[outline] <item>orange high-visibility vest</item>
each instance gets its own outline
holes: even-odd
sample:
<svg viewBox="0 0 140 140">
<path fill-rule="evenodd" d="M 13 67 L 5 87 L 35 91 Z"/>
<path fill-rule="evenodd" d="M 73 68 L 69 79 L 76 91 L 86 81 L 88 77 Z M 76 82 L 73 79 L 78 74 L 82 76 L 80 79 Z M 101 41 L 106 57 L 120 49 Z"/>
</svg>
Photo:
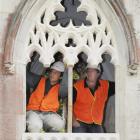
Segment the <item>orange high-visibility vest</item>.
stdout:
<svg viewBox="0 0 140 140">
<path fill-rule="evenodd" d="M 76 119 L 77 120 L 90 124 L 95 123 L 101 125 L 103 120 L 104 111 L 105 103 L 108 97 L 108 90 L 109 86 L 108 81 L 104 80 L 99 80 L 100 85 L 95 92 L 93 96 L 89 88 L 84 87 L 84 80 L 80 80 L 73 86 L 76 88 L 77 92 L 77 96 L 76 100 L 74 104 L 74 115 Z"/>
<path fill-rule="evenodd" d="M 33 93 L 31 95 L 29 99 L 29 102 L 27 106 L 27 110 L 34 110 L 43 111 L 47 112 L 45 111 L 57 112 L 59 108 L 59 102 L 58 98 L 59 94 L 58 92 L 59 90 L 59 86 L 61 85 L 57 84 L 51 88 L 47 94 L 45 96 L 45 81 L 48 80 L 44 77 L 42 77 L 37 87 Z"/>
</svg>

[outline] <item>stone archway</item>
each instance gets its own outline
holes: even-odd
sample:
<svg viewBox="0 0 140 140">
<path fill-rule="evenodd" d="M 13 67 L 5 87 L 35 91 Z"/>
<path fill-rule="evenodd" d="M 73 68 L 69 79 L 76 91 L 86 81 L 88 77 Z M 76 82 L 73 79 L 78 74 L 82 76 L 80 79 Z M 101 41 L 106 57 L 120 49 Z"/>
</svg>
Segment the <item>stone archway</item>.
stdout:
<svg viewBox="0 0 140 140">
<path fill-rule="evenodd" d="M 26 62 L 25 57 L 20 57 L 26 54 L 26 50 L 24 48 L 26 42 L 27 44 L 27 38 L 23 38 L 29 30 L 33 21 L 37 11 L 42 7 L 45 2 L 46 1 L 33 1 L 27 2 L 23 3 L 25 2 L 21 3 L 24 5 L 22 10 L 20 8 L 20 13 L 16 15 L 15 14 L 15 19 L 11 25 L 10 29 L 9 30 L 9 36 L 8 36 L 6 45 L 5 50 L 5 61 L 4 59 L 5 66 L 7 73 L 12 74 L 15 72 L 17 82 L 17 84 L 19 80 L 21 84 L 19 89 L 17 91 L 17 97 L 20 96 L 20 98 L 21 102 L 19 103 L 20 109 L 20 113 L 16 112 L 17 113 L 17 117 L 15 121 L 15 126 L 17 123 L 17 129 L 15 134 L 16 134 L 20 137 L 24 130 L 25 112 L 26 112 L 25 107 L 25 85 L 24 81 L 27 79 L 25 79 L 25 75 L 26 69 L 25 71 Z M 131 36 L 131 31 L 128 25 L 124 28 L 122 23 L 120 26 L 120 21 L 117 15 L 119 13 L 114 11 L 117 10 L 115 9 L 122 11 L 121 10 L 117 2 L 111 2 L 105 1 L 107 2 L 103 2 L 100 6 L 102 7 L 106 7 L 108 9 L 105 13 L 106 17 L 109 12 L 108 19 L 109 23 L 110 21 L 111 27 L 112 29 L 115 34 L 115 36 L 117 44 L 117 49 L 119 56 L 123 61 L 121 63 L 117 64 L 116 65 L 116 81 L 117 87 L 116 91 L 118 95 L 116 99 L 117 108 L 116 109 L 116 124 L 118 124 L 116 127 L 116 131 L 121 134 L 123 140 L 124 137 L 125 139 L 124 133 L 125 121 L 120 118 L 124 115 L 124 108 L 121 106 L 125 106 L 123 101 L 124 97 L 124 90 L 126 90 L 121 88 L 121 86 L 125 84 L 123 77 L 127 69 L 127 66 L 129 63 L 132 64 L 136 62 L 135 47 L 133 40 L 129 42 L 127 42 L 127 37 L 129 38 L 128 35 Z M 124 12 L 120 12 L 123 16 L 120 17 L 127 23 L 127 22 L 123 14 L 122 13 Z M 22 128 L 20 124 L 18 123 L 22 122 Z M 112 7 L 115 6 L 114 10 L 110 7 Z M 126 29 L 127 29 L 127 35 L 125 33 Z M 95 1 L 98 3 L 96 4 L 100 4 L 100 2 Z M 119 38 L 116 37 L 120 34 Z M 130 50 L 134 50 L 135 51 L 130 51 Z M 128 46 L 130 46 L 129 50 Z M 8 103 L 8 98 L 7 101 Z"/>
</svg>

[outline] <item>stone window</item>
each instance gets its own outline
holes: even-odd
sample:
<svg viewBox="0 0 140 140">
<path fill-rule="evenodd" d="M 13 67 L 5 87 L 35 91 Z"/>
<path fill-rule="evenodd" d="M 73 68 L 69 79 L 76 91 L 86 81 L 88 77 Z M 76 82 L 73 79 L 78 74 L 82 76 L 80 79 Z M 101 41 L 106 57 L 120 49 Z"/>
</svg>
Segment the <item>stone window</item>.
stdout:
<svg viewBox="0 0 140 140">
<path fill-rule="evenodd" d="M 51 63 L 55 61 L 54 55 L 59 52 L 63 55 L 63 61 L 67 64 L 68 68 L 70 65 L 69 76 L 72 75 L 72 70 L 74 65 L 76 69 L 79 60 L 80 64 L 84 60 L 86 64 L 88 63 L 96 65 L 103 63 L 105 71 L 102 77 L 106 79 L 112 78 L 107 72 L 109 69 L 106 64 L 110 62 L 104 63 L 106 56 L 105 54 L 109 54 L 111 57 L 111 62 L 115 64 L 118 60 L 116 50 L 116 45 L 114 36 L 109 23 L 103 13 L 94 1 L 88 0 L 87 2 L 83 1 L 75 0 L 64 0 L 60 1 L 53 1 L 49 2 L 47 1 L 45 5 L 38 14 L 35 21 L 33 22 L 32 27 L 29 32 L 29 35 L 27 47 L 28 61 L 30 61 L 30 57 L 35 50 L 37 52 L 33 58 L 37 60 L 31 64 L 36 65 L 35 69 L 37 68 L 37 65 L 41 65 L 47 68 Z M 72 128 L 70 124 L 72 117 L 71 111 L 72 112 L 69 108 L 72 104 L 72 98 L 69 97 L 68 102 L 68 124 L 69 127 L 67 131 L 70 132 Z M 112 75 L 114 75 L 114 71 L 111 65 L 108 66 L 111 67 L 111 71 Z M 72 84 L 72 76 L 69 79 L 69 84 Z M 80 56 L 85 55 L 84 59 Z M 72 90 L 70 89 L 67 91 L 72 92 Z M 50 8 L 46 6 L 50 4 Z M 113 127 L 115 131 L 115 126 L 113 126 Z"/>
<path fill-rule="evenodd" d="M 31 58 L 35 51 L 37 54 L 37 66 L 49 67 L 51 63 L 55 61 L 54 55 L 59 51 L 63 56 L 63 60 L 67 65 L 69 69 L 69 83 L 71 87 L 73 83 L 72 77 L 73 69 L 77 64 L 80 59 L 79 54 L 84 53 L 87 57 L 86 62 L 97 65 L 97 64 L 102 63 L 104 66 L 104 70 L 109 66 L 107 64 L 105 67 L 104 61 L 110 65 L 108 70 L 116 75 L 109 78 L 115 77 L 116 88 L 115 103 L 115 137 L 119 140 L 118 133 L 122 138 L 127 137 L 125 134 L 126 128 L 125 130 L 126 123 L 123 117 L 125 118 L 125 107 L 126 99 L 124 94 L 126 89 L 121 87 L 125 87 L 125 77 L 127 69 L 127 65 L 134 63 L 133 59 L 135 55 L 134 47 L 132 44 L 134 43 L 130 37 L 132 35 L 127 25 L 127 21 L 121 13 L 122 11 L 118 4 L 118 1 L 87 0 L 67 1 L 65 2 L 69 5 L 72 4 L 77 8 L 77 12 L 74 8 L 76 15 L 80 16 L 80 14 L 83 14 L 84 19 L 79 21 L 76 17 L 70 16 L 66 19 L 64 18 L 65 22 L 64 26 L 60 15 L 67 17 L 67 9 L 64 5 L 65 1 L 56 0 L 48 1 L 50 0 L 42 1 L 29 1 L 25 2 L 25 6 L 20 6 L 23 8 L 16 16 L 12 23 L 11 27 L 9 31 L 8 38 L 6 42 L 4 63 L 5 63 L 6 72 L 12 75 L 15 71 L 16 81 L 22 85 L 17 91 L 18 100 L 20 111 L 17 118 L 16 122 L 18 122 L 16 126 L 16 131 L 19 138 L 23 133 L 23 138 L 27 138 L 28 133 L 25 133 L 26 105 L 26 66 L 30 61 L 32 64 Z M 102 139 L 116 139 L 112 137 L 111 138 L 112 134 L 98 136 Z M 129 71 L 133 74 L 136 69 Z M 105 72 L 103 78 L 107 79 Z M 73 92 L 69 87 L 69 93 Z M 34 137 L 34 134 L 28 134 L 32 137 Z M 63 136 L 70 133 L 66 133 L 60 136 Z M 69 122 L 71 121 L 71 117 L 69 117 Z M 48 133 L 43 136 L 49 136 Z M 71 98 L 69 103 L 71 106 Z M 93 134 L 93 138 L 97 136 Z M 70 128 L 68 132 L 72 131 Z M 82 136 L 77 134 L 78 137 Z M 73 9 L 74 7 L 70 8 Z M 67 112 L 70 113 L 71 111 Z"/>
</svg>

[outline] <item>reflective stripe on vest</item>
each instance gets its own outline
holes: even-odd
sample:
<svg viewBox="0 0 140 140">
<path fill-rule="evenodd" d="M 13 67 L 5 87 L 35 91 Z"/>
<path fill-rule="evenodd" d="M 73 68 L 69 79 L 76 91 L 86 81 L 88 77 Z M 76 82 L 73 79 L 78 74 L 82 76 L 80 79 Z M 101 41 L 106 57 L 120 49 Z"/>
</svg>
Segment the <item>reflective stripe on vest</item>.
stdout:
<svg viewBox="0 0 140 140">
<path fill-rule="evenodd" d="M 31 94 L 28 105 L 27 106 L 27 110 L 33 110 L 44 111 L 48 111 L 57 112 L 59 108 L 58 92 L 59 90 L 59 84 L 56 85 L 52 87 L 46 95 L 44 95 L 45 93 L 45 81 L 48 80 L 44 77 L 42 77 L 37 87 L 33 93 Z"/>
<path fill-rule="evenodd" d="M 104 80 L 100 80 L 100 85 L 95 92 L 93 96 L 89 88 L 85 88 L 84 85 L 84 80 L 80 80 L 73 86 L 76 88 L 77 92 L 77 96 L 76 101 L 74 105 L 74 114 L 76 119 L 78 120 L 89 124 L 94 123 L 101 125 L 103 120 L 104 111 L 105 103 L 108 97 L 108 90 L 109 86 L 108 81 Z"/>
</svg>

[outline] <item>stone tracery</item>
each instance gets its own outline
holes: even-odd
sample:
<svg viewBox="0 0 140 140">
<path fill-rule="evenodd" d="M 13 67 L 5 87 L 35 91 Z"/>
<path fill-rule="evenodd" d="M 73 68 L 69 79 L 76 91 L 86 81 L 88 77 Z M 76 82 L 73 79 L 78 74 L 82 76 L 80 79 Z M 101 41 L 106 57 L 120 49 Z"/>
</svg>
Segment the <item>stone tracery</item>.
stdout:
<svg viewBox="0 0 140 140">
<path fill-rule="evenodd" d="M 110 26 L 107 20 L 104 15 L 94 1 L 90 0 L 80 0 L 79 5 L 75 4 L 77 6 L 77 15 L 82 13 L 87 16 L 83 17 L 83 21 L 78 25 L 77 21 L 77 27 L 74 21 L 77 17 L 75 15 L 73 19 L 72 15 L 69 16 L 69 22 L 64 26 L 62 25 L 60 16 L 58 21 L 58 17 L 60 14 L 62 18 L 67 20 L 66 8 L 66 4 L 73 4 L 67 1 L 62 5 L 61 0 L 53 0 L 51 1 L 47 1 L 45 5 L 38 14 L 35 20 L 29 33 L 30 38 L 29 39 L 27 47 L 27 57 L 26 61 L 30 61 L 30 53 L 36 50 L 40 55 L 40 60 L 45 66 L 49 66 L 54 60 L 53 56 L 56 52 L 60 51 L 64 56 L 64 62 L 68 65 L 74 65 L 78 61 L 77 57 L 80 52 L 84 52 L 88 57 L 87 62 L 96 65 L 102 61 L 102 54 L 106 52 L 112 56 L 112 61 L 115 65 L 118 62 L 117 57 L 116 45 L 114 36 Z M 76 10 L 75 9 L 75 13 L 76 15 Z"/>
</svg>

